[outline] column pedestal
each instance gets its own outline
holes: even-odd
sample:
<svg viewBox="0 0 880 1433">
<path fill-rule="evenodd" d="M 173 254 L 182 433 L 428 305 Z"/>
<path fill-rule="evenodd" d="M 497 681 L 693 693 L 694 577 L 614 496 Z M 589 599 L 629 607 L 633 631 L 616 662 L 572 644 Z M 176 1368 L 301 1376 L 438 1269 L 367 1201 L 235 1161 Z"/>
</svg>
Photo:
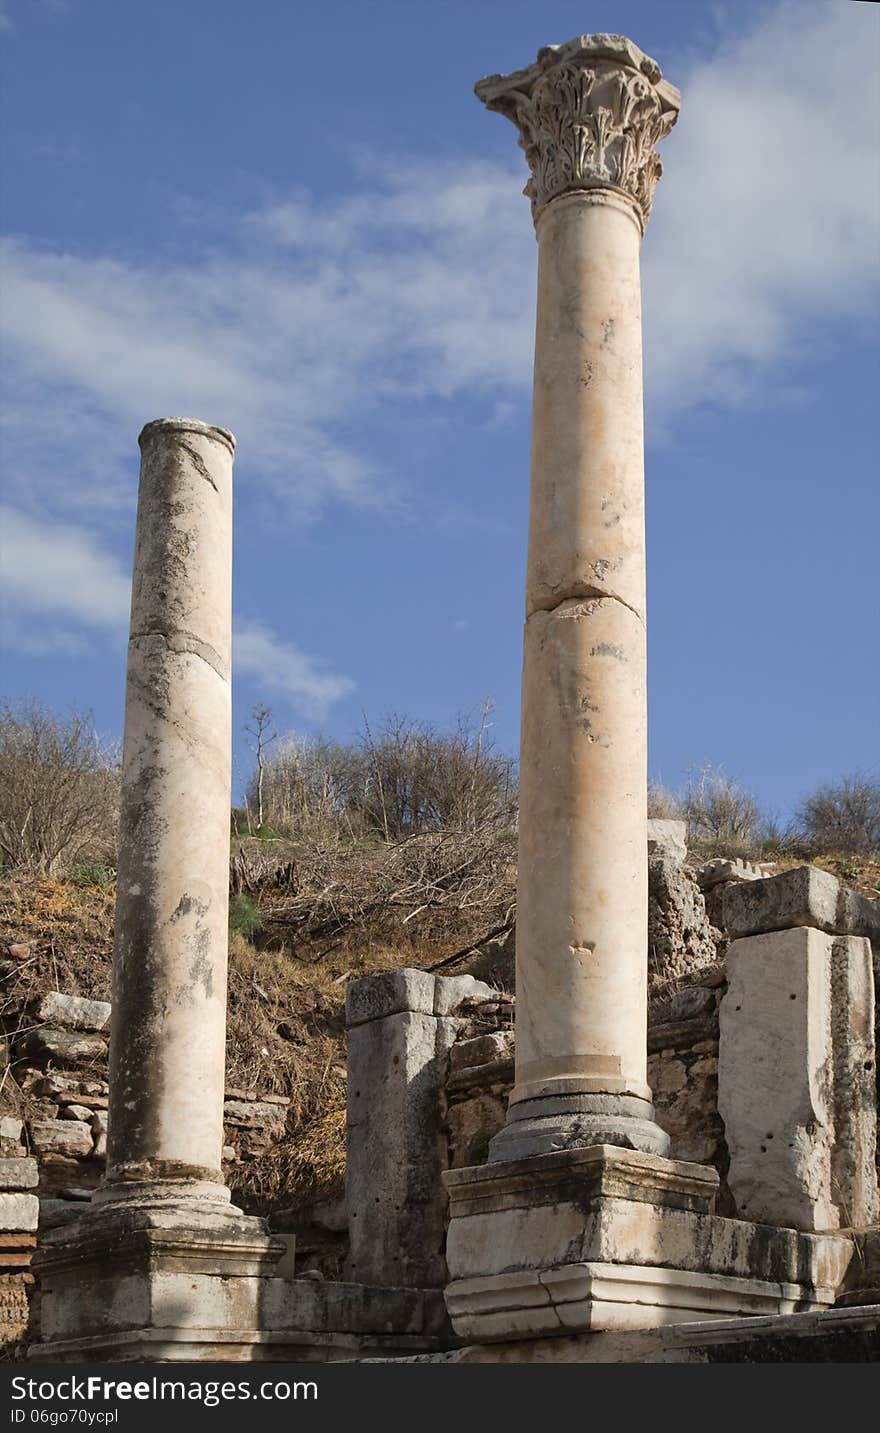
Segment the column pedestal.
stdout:
<svg viewBox="0 0 880 1433">
<path fill-rule="evenodd" d="M 831 1306 L 852 1255 L 851 1241 L 833 1235 L 807 1234 L 718 1217 L 712 1211 L 719 1178 L 713 1169 L 610 1146 L 597 1146 L 446 1172 L 444 1179 L 450 1199 L 447 1306 L 455 1332 L 464 1341 L 480 1343 L 589 1332 L 652 1328 L 660 1325 L 821 1309 Z"/>
<path fill-rule="evenodd" d="M 184 1207 L 159 1201 L 154 1205 L 101 1205 L 76 1222 L 45 1234 L 35 1263 L 42 1289 L 41 1342 L 30 1349 L 30 1357 L 41 1362 L 118 1361 L 192 1361 L 249 1358 L 271 1276 L 287 1245 L 266 1233 L 264 1221 L 230 1210 L 219 1214 L 208 1200 L 201 1211 L 193 1199 Z"/>
</svg>

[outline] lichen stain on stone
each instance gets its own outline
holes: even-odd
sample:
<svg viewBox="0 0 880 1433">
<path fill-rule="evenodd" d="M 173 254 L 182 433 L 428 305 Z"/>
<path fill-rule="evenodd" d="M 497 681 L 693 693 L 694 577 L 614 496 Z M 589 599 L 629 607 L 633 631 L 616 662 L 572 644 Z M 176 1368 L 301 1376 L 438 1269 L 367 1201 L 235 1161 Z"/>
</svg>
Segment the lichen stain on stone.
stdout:
<svg viewBox="0 0 880 1433">
<path fill-rule="evenodd" d="M 616 325 L 614 318 L 610 317 L 603 321 L 602 327 L 603 331 L 602 348 L 610 348 L 614 340 Z"/>
<path fill-rule="evenodd" d="M 621 567 L 623 560 L 619 557 L 613 558 L 598 558 L 591 562 L 590 566 L 598 582 L 602 583 L 613 573 Z"/>
<path fill-rule="evenodd" d="M 610 497 L 606 497 L 601 500 L 600 506 L 600 510 L 603 514 L 607 514 L 603 522 L 603 527 L 607 529 L 613 528 L 621 523 L 622 519 L 621 513 L 612 505 L 614 500 Z"/>
<path fill-rule="evenodd" d="M 188 973 L 189 983 L 181 992 L 179 997 L 182 1003 L 191 1003 L 196 986 L 201 986 L 207 999 L 213 996 L 213 965 L 211 959 L 212 932 L 202 924 L 209 911 L 209 904 L 185 893 L 180 899 L 169 920 L 170 925 L 188 916 L 195 916 L 194 928 L 187 942 L 192 955 Z"/>
<path fill-rule="evenodd" d="M 607 642 L 600 642 L 591 648 L 591 656 L 608 656 L 625 663 L 628 659 L 623 647 L 619 644 Z"/>
</svg>

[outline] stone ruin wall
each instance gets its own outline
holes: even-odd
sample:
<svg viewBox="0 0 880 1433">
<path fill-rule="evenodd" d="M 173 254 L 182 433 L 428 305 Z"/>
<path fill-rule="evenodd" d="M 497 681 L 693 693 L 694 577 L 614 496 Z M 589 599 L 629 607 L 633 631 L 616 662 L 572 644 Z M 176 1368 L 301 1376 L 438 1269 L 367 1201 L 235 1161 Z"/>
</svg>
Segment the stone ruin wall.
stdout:
<svg viewBox="0 0 880 1433">
<path fill-rule="evenodd" d="M 441 1172 L 485 1163 L 490 1140 L 503 1128 L 514 1073 L 513 941 L 484 945 L 471 964 L 486 979 L 403 969 L 353 982 L 348 997 L 349 1051 L 348 1200 L 323 1201 L 273 1217 L 272 1228 L 288 1240 L 297 1277 L 413 1289 L 442 1289 L 447 1276 L 444 1252 L 449 1213 Z M 31 1102 L 25 1118 L 0 1118 L 0 1339 L 10 1354 L 18 1341 L 39 1336 L 39 1302 L 29 1266 L 39 1233 L 74 1219 L 101 1180 L 105 1165 L 108 1090 L 106 1063 L 110 1004 L 54 992 L 6 1015 L 5 1037 L 14 1057 L 28 1061 L 21 1082 Z M 721 1180 L 717 1212 L 736 1217 L 738 1204 L 727 1182 L 730 1154 L 719 1104 L 720 1011 L 729 989 L 724 953 L 743 921 L 726 894 L 754 881 L 755 901 L 768 886 L 765 870 L 739 861 L 714 860 L 695 870 L 687 865 L 678 823 L 657 823 L 651 835 L 650 965 L 654 974 L 648 1020 L 648 1068 L 658 1122 L 672 1140 L 672 1157 L 714 1167 Z M 284 1136 L 287 1099 L 277 1095 L 227 1088 L 224 1109 L 224 1168 L 227 1174 Z M 815 871 L 820 894 L 837 902 L 825 923 L 872 928 L 875 978 L 880 948 L 878 906 L 839 889 L 834 878 Z M 838 1031 L 838 1042 L 854 1049 L 852 1031 Z M 788 940 L 810 933 L 796 929 L 782 933 Z M 845 1089 L 851 1063 L 843 1060 Z"/>
<path fill-rule="evenodd" d="M 648 1067 L 657 1121 L 671 1138 L 671 1158 L 713 1167 L 720 1179 L 716 1213 L 741 1219 L 748 1199 L 757 1222 L 804 1230 L 877 1224 L 877 1078 L 874 1054 L 877 1011 L 873 988 L 880 974 L 880 905 L 842 889 L 830 874 L 807 866 L 767 880 L 763 869 L 738 861 L 714 860 L 693 874 L 681 863 L 674 880 L 668 867 L 660 883 L 652 879 L 652 922 L 668 931 L 680 928 L 680 912 L 711 909 L 722 930 L 714 929 L 709 964 L 702 938 L 695 951 L 671 942 L 677 978 L 654 984 L 648 1012 Z M 441 1288 L 446 1278 L 443 1250 L 449 1220 L 441 1172 L 486 1164 L 490 1142 L 503 1128 L 515 1073 L 514 994 L 472 977 L 449 977 L 404 970 L 355 982 L 348 999 L 350 1103 L 371 1089 L 370 1125 L 361 1135 L 350 1114 L 348 1188 L 350 1251 L 347 1276 L 370 1282 L 397 1281 Z M 482 952 L 480 973 L 509 982 L 512 950 L 499 944 Z M 757 1100 L 760 1120 L 778 1124 L 775 1143 L 758 1143 L 748 1125 Z M 731 1187 L 731 1156 L 718 1075 L 724 1080 L 727 1113 L 738 1142 L 735 1187 Z M 750 1024 L 759 1027 L 770 1057 L 761 1071 L 748 1044 Z M 743 1042 L 735 1016 L 749 998 L 753 1004 Z M 760 915 L 769 895 L 783 907 L 781 914 Z M 821 1070 L 828 1086 L 814 1089 L 813 1068 Z M 726 999 L 728 1034 L 722 1051 L 722 1012 Z M 673 908 L 663 904 L 670 890 L 678 890 Z M 756 921 L 771 928 L 764 935 L 751 932 Z M 803 1030 L 812 1031 L 810 1048 L 798 1039 Z M 784 1000 L 774 1008 L 774 992 L 783 987 Z M 418 1088 L 417 1102 L 402 1095 Z M 402 1085 L 397 1071 L 410 1067 Z"/>
<path fill-rule="evenodd" d="M 30 1265 L 40 1234 L 74 1220 L 103 1178 L 105 1168 L 108 1096 L 106 1039 L 112 1005 L 52 991 L 17 1006 L 7 1001 L 0 1027 L 9 1057 L 26 1063 L 17 1076 L 27 1101 L 27 1112 L 0 1115 L 0 1359 L 26 1335 L 33 1342 L 39 1332 L 39 1302 Z M 289 1100 L 282 1095 L 230 1088 L 225 1091 L 223 1168 L 228 1177 L 284 1135 Z M 27 956 L 27 947 L 15 947 L 5 964 L 12 969 Z"/>
</svg>

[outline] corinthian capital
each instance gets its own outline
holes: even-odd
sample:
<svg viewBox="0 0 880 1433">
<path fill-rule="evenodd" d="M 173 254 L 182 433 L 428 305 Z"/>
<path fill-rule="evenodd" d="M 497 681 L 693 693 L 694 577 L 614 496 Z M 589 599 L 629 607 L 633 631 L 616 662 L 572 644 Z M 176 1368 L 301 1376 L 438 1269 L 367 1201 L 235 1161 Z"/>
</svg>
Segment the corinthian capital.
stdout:
<svg viewBox="0 0 880 1433">
<path fill-rule="evenodd" d="M 482 78 L 475 87 L 476 95 L 489 107 L 515 122 L 532 176 L 523 192 L 531 199 L 535 218 L 550 201 L 570 191 L 605 188 L 623 193 L 633 201 L 644 229 L 662 164 L 653 146 L 672 129 L 680 108 L 680 91 L 663 79 L 658 65 L 624 36 L 601 34 L 576 37 L 561 46 L 548 46 L 539 51 L 536 62 L 525 70 Z"/>
</svg>

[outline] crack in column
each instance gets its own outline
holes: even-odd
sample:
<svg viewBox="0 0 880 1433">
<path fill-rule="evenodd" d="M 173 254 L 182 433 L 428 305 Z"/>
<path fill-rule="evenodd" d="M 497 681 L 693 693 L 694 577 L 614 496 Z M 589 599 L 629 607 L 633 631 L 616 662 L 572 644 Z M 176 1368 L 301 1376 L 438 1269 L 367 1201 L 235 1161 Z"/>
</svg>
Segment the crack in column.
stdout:
<svg viewBox="0 0 880 1433">
<path fill-rule="evenodd" d="M 552 602 L 534 607 L 532 611 L 527 613 L 526 618 L 527 623 L 535 615 L 540 612 L 554 613 L 569 603 L 587 601 L 606 600 L 616 602 L 634 614 L 644 627 L 645 619 L 642 613 L 635 607 L 617 594 L 613 593 L 584 584 L 568 594 Z"/>
<path fill-rule="evenodd" d="M 219 495 L 219 490 L 204 461 L 195 449 L 185 442 L 179 439 L 179 446 L 190 458 L 199 476 L 206 480 Z"/>
<path fill-rule="evenodd" d="M 227 665 L 221 656 L 210 644 L 203 641 L 194 634 L 181 629 L 169 630 L 156 626 L 143 631 L 131 632 L 129 642 L 136 642 L 145 638 L 156 637 L 164 641 L 168 650 L 178 654 L 189 654 L 201 658 L 224 682 L 229 680 Z"/>
</svg>

